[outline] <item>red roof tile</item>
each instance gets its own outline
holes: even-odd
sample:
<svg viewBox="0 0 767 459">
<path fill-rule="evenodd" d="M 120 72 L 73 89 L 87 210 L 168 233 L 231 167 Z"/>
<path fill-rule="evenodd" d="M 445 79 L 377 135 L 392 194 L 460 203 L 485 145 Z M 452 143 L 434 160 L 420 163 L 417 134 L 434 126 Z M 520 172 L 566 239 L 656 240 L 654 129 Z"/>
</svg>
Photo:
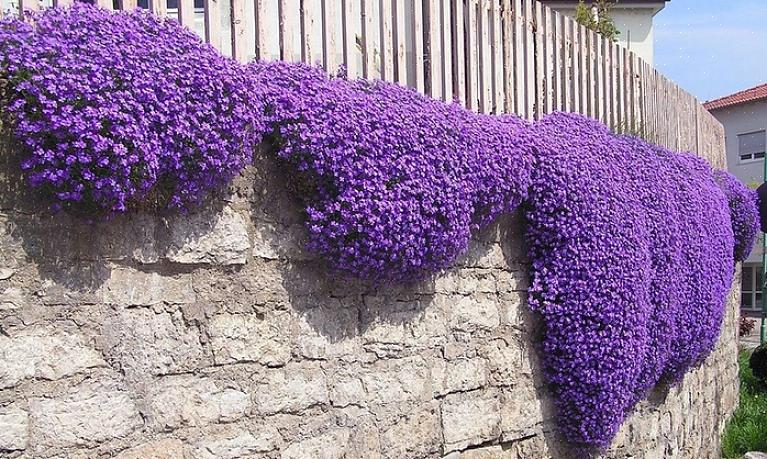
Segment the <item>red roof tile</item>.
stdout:
<svg viewBox="0 0 767 459">
<path fill-rule="evenodd" d="M 704 103 L 704 107 L 709 111 L 746 103 L 758 101 L 767 99 L 767 84 L 763 84 L 758 86 L 748 89 Z"/>
</svg>

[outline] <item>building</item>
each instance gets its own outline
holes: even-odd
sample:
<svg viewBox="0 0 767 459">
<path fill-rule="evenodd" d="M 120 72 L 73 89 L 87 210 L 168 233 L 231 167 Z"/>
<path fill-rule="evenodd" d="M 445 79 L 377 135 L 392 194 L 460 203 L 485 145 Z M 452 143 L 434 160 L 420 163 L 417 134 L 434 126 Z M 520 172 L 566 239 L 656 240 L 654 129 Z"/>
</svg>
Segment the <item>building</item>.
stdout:
<svg viewBox="0 0 767 459">
<path fill-rule="evenodd" d="M 613 5 L 611 15 L 620 34 L 615 41 L 628 48 L 649 64 L 653 66 L 654 54 L 654 34 L 653 19 L 655 15 L 665 7 L 667 0 L 620 0 Z M 559 12 L 574 17 L 575 8 L 579 2 L 578 0 L 541 0 L 542 3 Z M 590 4 L 592 0 L 585 0 L 584 3 Z"/>
<path fill-rule="evenodd" d="M 767 140 L 767 83 L 705 103 L 704 105 L 723 125 L 725 129 L 728 170 L 749 186 L 756 187 L 764 181 L 764 165 Z M 743 265 L 741 306 L 744 312 L 757 312 L 761 309 L 762 293 L 762 241 L 760 236 L 755 248 Z"/>
</svg>

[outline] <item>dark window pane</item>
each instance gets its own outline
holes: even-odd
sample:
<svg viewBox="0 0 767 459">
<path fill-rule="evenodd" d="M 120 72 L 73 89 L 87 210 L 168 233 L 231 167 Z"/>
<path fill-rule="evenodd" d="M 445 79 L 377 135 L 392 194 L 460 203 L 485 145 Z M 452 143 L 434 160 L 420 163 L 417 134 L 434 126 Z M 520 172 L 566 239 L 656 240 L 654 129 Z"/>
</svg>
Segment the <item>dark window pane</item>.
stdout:
<svg viewBox="0 0 767 459">
<path fill-rule="evenodd" d="M 762 154 L 767 149 L 765 144 L 767 138 L 765 135 L 765 131 L 759 131 L 750 133 L 738 135 L 739 151 L 738 149 L 740 155 L 757 153 L 761 152 Z"/>
<path fill-rule="evenodd" d="M 762 290 L 763 282 L 763 277 L 762 266 L 756 266 L 755 268 L 754 266 L 756 281 L 754 289 L 757 291 L 761 291 Z"/>
<path fill-rule="evenodd" d="M 743 292 L 752 291 L 753 281 L 753 274 L 754 268 L 751 266 L 743 266 L 742 271 L 742 283 L 741 287 Z"/>
<path fill-rule="evenodd" d="M 746 160 L 750 160 L 752 159 L 752 155 L 750 154 L 743 154 L 745 155 L 740 155 L 740 160 L 744 161 Z"/>
<path fill-rule="evenodd" d="M 761 309 L 762 305 L 762 294 L 760 293 L 756 293 L 755 298 L 756 296 L 755 300 L 754 309 Z"/>
<path fill-rule="evenodd" d="M 765 152 L 757 152 L 759 153 L 754 153 L 753 157 L 756 159 L 759 159 L 764 158 L 765 154 Z"/>
<path fill-rule="evenodd" d="M 741 295 L 741 307 L 744 308 L 748 309 L 752 309 L 753 305 L 753 297 L 751 293 L 745 293 Z"/>
</svg>

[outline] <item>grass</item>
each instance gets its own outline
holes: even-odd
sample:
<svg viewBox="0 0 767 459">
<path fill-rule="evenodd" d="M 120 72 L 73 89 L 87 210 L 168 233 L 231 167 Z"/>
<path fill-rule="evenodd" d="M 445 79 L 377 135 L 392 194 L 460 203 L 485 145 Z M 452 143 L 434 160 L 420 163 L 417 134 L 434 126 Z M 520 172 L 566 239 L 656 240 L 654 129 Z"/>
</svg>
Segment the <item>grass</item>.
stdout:
<svg viewBox="0 0 767 459">
<path fill-rule="evenodd" d="M 741 458 L 748 451 L 767 451 L 767 384 L 758 380 L 753 376 L 749 363 L 750 351 L 742 351 L 739 356 L 740 369 L 739 374 L 741 392 L 740 396 L 740 404 L 733 417 L 728 424 L 724 435 L 722 444 L 723 456 L 727 459 Z"/>
</svg>

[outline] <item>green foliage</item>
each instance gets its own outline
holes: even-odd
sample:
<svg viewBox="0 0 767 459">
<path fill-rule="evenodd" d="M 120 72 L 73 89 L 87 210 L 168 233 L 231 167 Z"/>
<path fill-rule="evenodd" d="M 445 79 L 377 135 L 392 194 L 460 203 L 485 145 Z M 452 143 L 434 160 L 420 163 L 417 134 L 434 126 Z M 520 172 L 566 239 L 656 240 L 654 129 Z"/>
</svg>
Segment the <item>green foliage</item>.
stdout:
<svg viewBox="0 0 767 459">
<path fill-rule="evenodd" d="M 580 0 L 575 11 L 575 21 L 584 26 L 598 33 L 614 42 L 620 33 L 615 24 L 609 12 L 615 3 L 613 0 L 597 0 L 593 3 L 596 8 L 596 14 L 592 11 L 592 6 L 585 3 L 584 0 Z"/>
<path fill-rule="evenodd" d="M 725 459 L 740 458 L 748 451 L 767 451 L 767 400 L 767 385 L 760 381 L 754 376 L 749 363 L 751 351 L 742 351 L 739 357 L 740 373 L 740 404 L 733 417 L 728 424 L 722 442 L 722 450 Z"/>
</svg>

